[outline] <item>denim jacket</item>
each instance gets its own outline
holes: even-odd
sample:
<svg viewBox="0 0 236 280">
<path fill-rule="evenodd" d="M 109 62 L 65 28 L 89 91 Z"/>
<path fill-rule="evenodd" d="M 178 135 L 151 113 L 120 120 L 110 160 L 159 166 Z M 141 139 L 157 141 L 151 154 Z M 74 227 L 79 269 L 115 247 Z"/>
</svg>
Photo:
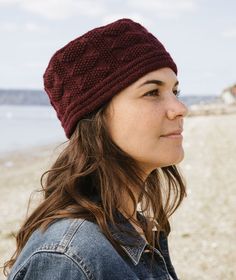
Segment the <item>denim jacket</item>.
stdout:
<svg viewBox="0 0 236 280">
<path fill-rule="evenodd" d="M 122 245 L 127 255 L 126 257 L 120 255 L 101 231 L 97 224 L 84 219 L 60 219 L 53 223 L 43 232 L 38 229 L 31 236 L 21 252 L 11 270 L 8 280 L 63 280 L 79 280 L 92 280 L 97 279 L 118 280 L 133 279 L 131 280 L 145 279 L 150 280 L 154 279 L 165 280 L 178 280 L 177 276 L 171 262 L 169 254 L 167 238 L 162 234 L 160 236 L 160 242 L 161 250 L 154 248 L 155 254 L 155 260 L 152 271 L 150 268 L 151 253 L 146 250 L 150 245 L 139 235 L 138 237 L 138 246 L 133 247 Z M 111 231 L 114 237 L 123 241 L 128 237 L 120 232 Z M 129 230 L 136 231 L 127 219 L 124 226 Z M 139 217 L 144 215 L 138 213 Z"/>
</svg>

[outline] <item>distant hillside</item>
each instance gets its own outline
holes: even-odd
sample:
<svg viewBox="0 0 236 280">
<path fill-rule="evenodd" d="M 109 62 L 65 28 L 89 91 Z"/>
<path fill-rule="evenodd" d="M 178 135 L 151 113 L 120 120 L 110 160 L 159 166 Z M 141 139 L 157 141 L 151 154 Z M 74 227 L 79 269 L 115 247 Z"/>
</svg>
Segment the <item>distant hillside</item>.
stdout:
<svg viewBox="0 0 236 280">
<path fill-rule="evenodd" d="M 6 90 L 0 89 L 0 105 L 46 105 L 46 106 L 50 105 L 50 103 L 47 94 L 42 90 Z M 194 104 L 208 104 L 214 102 L 219 102 L 219 98 L 217 96 L 211 95 L 189 95 L 183 96 L 180 95 L 179 99 L 184 102 L 187 106 Z"/>
<path fill-rule="evenodd" d="M 0 89 L 0 105 L 47 105 L 45 106 L 50 105 L 48 97 L 46 93 L 42 90 L 8 90 Z"/>
</svg>

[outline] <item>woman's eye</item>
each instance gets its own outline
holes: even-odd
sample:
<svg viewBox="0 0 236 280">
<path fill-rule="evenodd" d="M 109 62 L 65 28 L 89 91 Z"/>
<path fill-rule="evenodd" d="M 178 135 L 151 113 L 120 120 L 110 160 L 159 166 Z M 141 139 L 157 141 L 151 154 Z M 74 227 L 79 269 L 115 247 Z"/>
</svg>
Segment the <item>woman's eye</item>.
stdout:
<svg viewBox="0 0 236 280">
<path fill-rule="evenodd" d="M 159 96 L 159 90 L 157 89 L 150 91 L 145 94 L 144 96 Z M 174 90 L 173 92 L 176 96 L 177 98 L 180 94 L 180 90 Z"/>
<path fill-rule="evenodd" d="M 174 90 L 173 93 L 178 97 L 180 94 L 180 90 Z"/>
<path fill-rule="evenodd" d="M 157 89 L 150 91 L 145 94 L 144 96 L 155 96 L 153 95 L 159 96 L 159 90 Z"/>
</svg>

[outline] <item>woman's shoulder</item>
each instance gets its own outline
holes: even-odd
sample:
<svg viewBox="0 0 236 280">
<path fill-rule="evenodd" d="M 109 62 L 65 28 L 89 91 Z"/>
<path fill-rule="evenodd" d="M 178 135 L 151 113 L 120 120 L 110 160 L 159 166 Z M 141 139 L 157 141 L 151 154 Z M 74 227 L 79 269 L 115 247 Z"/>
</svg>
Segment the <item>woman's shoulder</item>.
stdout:
<svg viewBox="0 0 236 280">
<path fill-rule="evenodd" d="M 66 270 L 66 264 L 70 262 L 77 266 L 79 270 L 83 271 L 87 275 L 96 275 L 97 271 L 94 271 L 94 267 L 101 269 L 106 264 L 110 264 L 112 266 L 120 262 L 121 260 L 114 248 L 101 231 L 97 224 L 84 219 L 71 219 L 61 219 L 54 222 L 44 231 L 37 229 L 31 236 L 21 252 L 12 270 L 12 275 L 21 273 L 22 270 L 26 271 L 33 266 L 35 271 L 34 263 L 45 263 L 49 265 L 48 260 L 53 260 L 56 262 L 60 261 L 62 263 L 58 267 L 58 269 Z"/>
<path fill-rule="evenodd" d="M 96 244 L 96 248 L 103 247 L 108 244 L 107 240 L 100 230 L 97 224 L 92 222 L 85 219 L 79 219 L 63 218 L 55 221 L 48 226 L 46 230 L 38 229 L 32 234 L 25 246 L 24 251 L 28 251 L 27 254 L 29 255 L 37 251 L 37 252 L 42 251 L 62 253 L 68 253 L 72 251 L 75 253 L 79 249 L 80 252 L 93 248 L 93 244 Z"/>
</svg>

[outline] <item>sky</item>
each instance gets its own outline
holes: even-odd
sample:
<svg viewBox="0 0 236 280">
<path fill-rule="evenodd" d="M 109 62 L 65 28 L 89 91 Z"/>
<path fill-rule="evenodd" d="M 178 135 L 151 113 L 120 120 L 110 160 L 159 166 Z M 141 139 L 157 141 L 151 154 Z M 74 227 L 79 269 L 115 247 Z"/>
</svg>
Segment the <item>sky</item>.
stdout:
<svg viewBox="0 0 236 280">
<path fill-rule="evenodd" d="M 109 23 L 121 18 L 129 18 L 142 24 L 155 36 L 162 42 L 178 66 L 178 79 L 180 83 L 179 88 L 182 95 L 220 95 L 223 89 L 236 83 L 236 0 L 230 0 L 109 0 L 0 0 L 0 89 L 43 89 L 43 74 L 52 55 L 59 49 L 75 38 L 80 36 L 92 29 Z"/>
</svg>

